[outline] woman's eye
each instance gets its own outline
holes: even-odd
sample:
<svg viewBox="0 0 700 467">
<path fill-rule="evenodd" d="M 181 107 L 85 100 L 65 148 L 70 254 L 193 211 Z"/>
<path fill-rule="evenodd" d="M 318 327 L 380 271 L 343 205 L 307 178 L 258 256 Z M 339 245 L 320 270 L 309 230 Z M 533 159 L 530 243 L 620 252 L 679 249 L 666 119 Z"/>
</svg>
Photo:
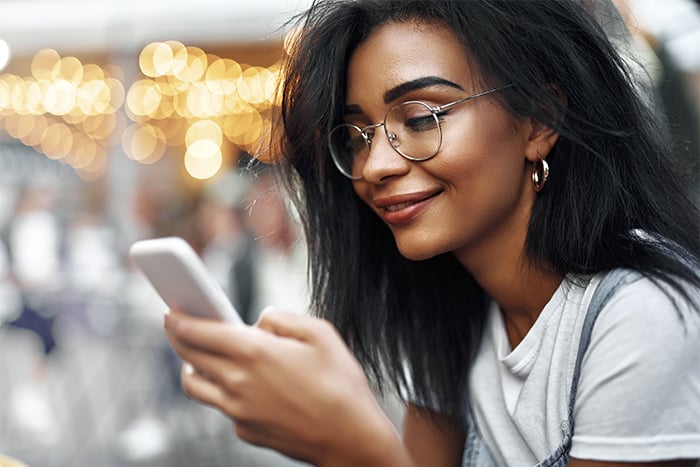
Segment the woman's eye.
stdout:
<svg viewBox="0 0 700 467">
<path fill-rule="evenodd" d="M 424 115 L 407 118 L 404 122 L 404 127 L 409 130 L 417 132 L 422 131 L 427 131 L 431 130 L 435 128 L 437 124 L 436 120 L 431 113 L 429 113 Z"/>
</svg>

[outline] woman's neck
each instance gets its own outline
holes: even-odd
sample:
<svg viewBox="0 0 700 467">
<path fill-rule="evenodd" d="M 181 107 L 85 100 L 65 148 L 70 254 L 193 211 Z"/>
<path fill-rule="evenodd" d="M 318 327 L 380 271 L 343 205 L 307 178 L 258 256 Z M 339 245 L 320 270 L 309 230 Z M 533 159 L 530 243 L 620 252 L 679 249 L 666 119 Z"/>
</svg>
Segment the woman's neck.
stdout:
<svg viewBox="0 0 700 467">
<path fill-rule="evenodd" d="M 469 262 L 461 261 L 489 296 L 498 303 L 502 313 L 511 348 L 515 347 L 527 333 L 532 326 L 563 280 L 563 276 L 540 266 L 535 265 L 532 261 L 521 258 L 510 258 L 494 255 L 488 261 L 478 266 L 474 261 Z"/>
</svg>

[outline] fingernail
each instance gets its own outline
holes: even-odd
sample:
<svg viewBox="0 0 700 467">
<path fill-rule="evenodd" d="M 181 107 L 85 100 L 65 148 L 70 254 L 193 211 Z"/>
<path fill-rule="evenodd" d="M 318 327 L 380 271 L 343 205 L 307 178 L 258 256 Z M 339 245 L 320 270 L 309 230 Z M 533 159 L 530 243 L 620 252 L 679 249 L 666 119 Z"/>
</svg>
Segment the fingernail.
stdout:
<svg viewBox="0 0 700 467">
<path fill-rule="evenodd" d="M 194 368 L 190 363 L 186 362 L 184 362 L 183 365 L 183 372 L 184 370 L 185 374 L 190 375 L 194 374 Z"/>
</svg>

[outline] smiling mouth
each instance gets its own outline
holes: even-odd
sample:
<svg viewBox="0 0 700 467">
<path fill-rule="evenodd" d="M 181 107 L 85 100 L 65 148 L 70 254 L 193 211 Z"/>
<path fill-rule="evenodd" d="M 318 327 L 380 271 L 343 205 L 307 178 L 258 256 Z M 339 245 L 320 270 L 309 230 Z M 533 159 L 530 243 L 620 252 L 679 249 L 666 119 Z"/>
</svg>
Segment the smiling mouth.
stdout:
<svg viewBox="0 0 700 467">
<path fill-rule="evenodd" d="M 420 204 L 435 197 L 443 191 L 438 191 L 427 196 L 423 198 L 387 205 L 383 207 L 384 211 L 391 213 L 401 211 L 414 205 Z"/>
<path fill-rule="evenodd" d="M 414 201 L 412 202 L 407 202 L 401 203 L 394 205 L 392 205 L 385 207 L 385 210 L 389 212 L 395 212 L 403 209 L 420 201 Z"/>
</svg>

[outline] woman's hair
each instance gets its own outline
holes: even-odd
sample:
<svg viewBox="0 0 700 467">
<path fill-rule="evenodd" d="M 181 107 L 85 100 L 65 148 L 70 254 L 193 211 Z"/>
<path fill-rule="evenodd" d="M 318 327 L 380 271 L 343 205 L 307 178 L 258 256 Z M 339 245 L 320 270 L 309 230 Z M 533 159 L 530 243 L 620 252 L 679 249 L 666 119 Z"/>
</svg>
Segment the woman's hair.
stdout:
<svg viewBox="0 0 700 467">
<path fill-rule="evenodd" d="M 558 130 L 560 137 L 547 158 L 552 175 L 534 203 L 526 243 L 529 258 L 558 273 L 594 273 L 617 267 L 630 267 L 680 288 L 678 278 L 698 284 L 696 261 L 700 248 L 697 205 L 689 198 L 683 172 L 672 156 L 663 123 L 642 98 L 637 83 L 599 25 L 577 0 L 448 0 L 316 1 L 300 19 L 283 71 L 281 165 L 303 223 L 308 244 L 313 311 L 333 322 L 373 377 L 389 376 L 399 389 L 411 389 L 409 397 L 458 415 L 468 373 L 485 324 L 487 297 L 469 273 L 448 253 L 423 261 L 411 261 L 400 256 L 390 231 L 355 194 L 351 183 L 336 170 L 326 147 L 326 134 L 341 121 L 345 99 L 347 64 L 352 53 L 377 27 L 389 22 L 422 22 L 445 26 L 455 33 L 484 87 L 515 85 L 494 95 L 508 112 L 519 117 L 532 117 Z M 662 238 L 677 253 L 671 254 L 653 246 Z M 677 261 L 676 254 L 684 255 L 688 261 Z"/>
</svg>

